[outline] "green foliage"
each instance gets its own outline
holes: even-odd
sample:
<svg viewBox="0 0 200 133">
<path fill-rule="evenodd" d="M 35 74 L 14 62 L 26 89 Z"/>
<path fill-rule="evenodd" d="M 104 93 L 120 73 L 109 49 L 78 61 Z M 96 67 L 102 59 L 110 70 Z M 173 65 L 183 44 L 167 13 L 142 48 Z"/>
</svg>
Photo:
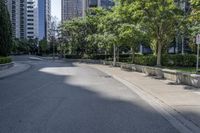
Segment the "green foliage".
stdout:
<svg viewBox="0 0 200 133">
<path fill-rule="evenodd" d="M 0 64 L 4 64 L 12 62 L 12 59 L 9 57 L 0 57 Z"/>
<path fill-rule="evenodd" d="M 0 55 L 3 56 L 7 56 L 10 52 L 12 44 L 12 35 L 11 24 L 10 17 L 8 12 L 7 7 L 4 0 L 0 0 Z"/>
<path fill-rule="evenodd" d="M 183 67 L 190 67 L 195 66 L 196 62 L 196 55 L 190 54 L 186 54 L 184 55 L 180 54 L 176 54 L 174 55 L 164 55 L 163 58 L 164 62 L 163 60 L 163 64 L 164 66 L 168 66 Z"/>
<path fill-rule="evenodd" d="M 198 34 L 200 33 L 200 1 L 198 0 L 190 0 L 191 4 L 192 11 L 190 16 L 189 17 L 189 18 L 190 29 L 192 37 L 194 37 Z"/>
<path fill-rule="evenodd" d="M 86 18 L 78 18 L 65 22 L 62 26 L 62 32 L 64 40 L 68 50 L 68 54 L 85 56 L 88 58 L 102 59 L 109 58 L 113 58 L 113 47 L 115 46 L 118 48 L 124 47 L 128 47 L 127 53 L 133 55 L 126 58 L 119 58 L 120 61 L 126 61 L 130 62 L 132 57 L 132 62 L 137 64 L 154 66 L 155 65 L 159 66 L 163 65 L 172 66 L 193 66 L 195 62 L 195 59 L 193 55 L 177 55 L 162 56 L 163 54 L 167 54 L 168 49 L 178 33 L 185 36 L 192 36 L 192 42 L 194 37 L 200 30 L 200 8 L 200 4 L 199 0 L 190 0 L 192 7 L 192 11 L 186 13 L 172 0 L 115 0 L 118 2 L 115 7 L 110 10 L 106 10 L 101 8 L 94 8 L 88 11 Z M 139 51 L 139 47 L 142 43 L 143 46 L 145 44 L 152 49 L 154 54 L 146 56 L 138 55 L 134 55 Z M 192 45 L 192 47 L 195 52 L 196 46 Z M 118 50 L 120 56 L 123 52 Z M 188 29 L 190 29 L 190 33 Z"/>
<path fill-rule="evenodd" d="M 46 53 L 48 49 L 48 43 L 46 38 L 43 39 L 39 41 L 39 46 L 42 53 Z"/>
<path fill-rule="evenodd" d="M 135 57 L 133 63 L 141 65 L 151 66 L 155 66 L 156 64 L 156 56 L 154 55 L 138 55 L 136 56 Z"/>
</svg>

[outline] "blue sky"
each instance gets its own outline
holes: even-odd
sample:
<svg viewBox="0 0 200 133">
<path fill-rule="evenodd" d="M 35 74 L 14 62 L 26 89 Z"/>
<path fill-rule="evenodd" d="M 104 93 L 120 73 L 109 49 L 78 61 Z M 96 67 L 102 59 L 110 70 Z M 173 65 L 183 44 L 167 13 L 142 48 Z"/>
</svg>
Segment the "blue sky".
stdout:
<svg viewBox="0 0 200 133">
<path fill-rule="evenodd" d="M 51 10 L 52 16 L 56 16 L 59 20 L 60 22 L 61 18 L 61 0 L 51 0 Z"/>
</svg>

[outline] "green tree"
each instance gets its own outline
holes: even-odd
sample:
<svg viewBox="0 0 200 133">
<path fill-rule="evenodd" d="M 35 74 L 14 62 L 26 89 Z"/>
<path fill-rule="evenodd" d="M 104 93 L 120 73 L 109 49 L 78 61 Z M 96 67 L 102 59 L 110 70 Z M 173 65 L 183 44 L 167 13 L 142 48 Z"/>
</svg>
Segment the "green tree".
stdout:
<svg viewBox="0 0 200 133">
<path fill-rule="evenodd" d="M 47 39 L 45 38 L 39 41 L 39 47 L 41 52 L 46 54 L 48 49 L 48 46 Z"/>
<path fill-rule="evenodd" d="M 7 7 L 5 4 L 5 0 L 0 0 L 0 56 L 8 56 L 8 55 L 10 52 L 12 44 L 12 35 L 11 24 L 10 17 L 8 12 Z"/>
<path fill-rule="evenodd" d="M 200 34 L 200 1 L 198 0 L 190 0 L 192 9 L 191 15 L 189 16 L 189 20 L 191 27 L 190 29 L 193 37 L 196 36 L 199 32 Z"/>
<path fill-rule="evenodd" d="M 174 0 L 135 0 L 129 5 L 131 5 L 133 10 L 132 10 L 137 17 L 136 18 L 140 20 L 140 22 L 142 25 L 144 30 L 146 30 L 152 41 L 152 47 L 154 51 L 157 56 L 157 66 L 161 66 L 161 57 L 163 52 L 165 52 L 169 45 L 175 37 L 177 29 L 177 22 L 181 20 L 182 17 L 180 9 L 174 4 Z"/>
</svg>

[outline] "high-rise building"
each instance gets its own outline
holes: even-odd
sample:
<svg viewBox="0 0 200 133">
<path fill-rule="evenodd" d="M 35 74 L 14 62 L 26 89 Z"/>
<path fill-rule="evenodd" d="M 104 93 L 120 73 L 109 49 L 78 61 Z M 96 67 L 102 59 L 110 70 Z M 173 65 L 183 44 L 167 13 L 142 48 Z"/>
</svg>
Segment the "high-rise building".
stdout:
<svg viewBox="0 0 200 133">
<path fill-rule="evenodd" d="M 115 5 L 114 4 L 113 0 L 100 0 L 100 6 L 104 8 L 111 8 Z"/>
<path fill-rule="evenodd" d="M 62 11 L 62 21 L 69 20 L 76 17 L 80 17 L 82 16 L 83 0 L 62 0 L 61 7 L 62 7 L 61 11 L 62 9 L 61 13 Z"/>
<path fill-rule="evenodd" d="M 38 14 L 39 18 L 38 16 L 39 22 L 39 37 L 40 41 L 41 39 L 45 39 L 49 40 L 50 34 L 51 17 L 51 1 L 49 0 L 38 0 Z"/>
<path fill-rule="evenodd" d="M 83 16 L 85 16 L 85 12 L 86 12 L 88 8 L 99 7 L 107 8 L 108 9 L 113 7 L 114 5 L 114 0 L 83 0 L 83 6 L 82 4 L 83 8 L 82 13 L 83 11 Z"/>
<path fill-rule="evenodd" d="M 6 0 L 6 5 L 7 5 L 11 20 L 12 24 L 12 28 L 13 36 L 14 38 L 25 39 L 31 39 L 38 38 L 38 15 L 37 0 Z"/>
<path fill-rule="evenodd" d="M 6 0 L 6 5 L 7 5 L 11 20 L 12 24 L 13 37 L 17 38 L 21 38 L 22 39 L 26 38 L 26 11 L 27 1 L 25 0 Z"/>
<path fill-rule="evenodd" d="M 38 5 L 37 0 L 27 0 L 27 15 L 26 20 L 27 24 L 26 26 L 27 28 L 26 33 L 27 39 L 31 39 L 38 38 Z"/>
</svg>

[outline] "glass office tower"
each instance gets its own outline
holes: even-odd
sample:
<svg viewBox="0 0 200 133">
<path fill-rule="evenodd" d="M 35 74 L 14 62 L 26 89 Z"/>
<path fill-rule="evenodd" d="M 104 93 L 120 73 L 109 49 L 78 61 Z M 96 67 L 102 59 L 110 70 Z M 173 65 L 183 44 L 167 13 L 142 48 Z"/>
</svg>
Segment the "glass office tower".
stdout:
<svg viewBox="0 0 200 133">
<path fill-rule="evenodd" d="M 50 31 L 51 17 L 51 4 L 50 2 L 52 1 L 48 0 L 38 0 L 38 8 L 39 24 L 39 38 L 40 40 L 45 38 L 45 39 L 49 40 L 50 35 Z"/>
</svg>

